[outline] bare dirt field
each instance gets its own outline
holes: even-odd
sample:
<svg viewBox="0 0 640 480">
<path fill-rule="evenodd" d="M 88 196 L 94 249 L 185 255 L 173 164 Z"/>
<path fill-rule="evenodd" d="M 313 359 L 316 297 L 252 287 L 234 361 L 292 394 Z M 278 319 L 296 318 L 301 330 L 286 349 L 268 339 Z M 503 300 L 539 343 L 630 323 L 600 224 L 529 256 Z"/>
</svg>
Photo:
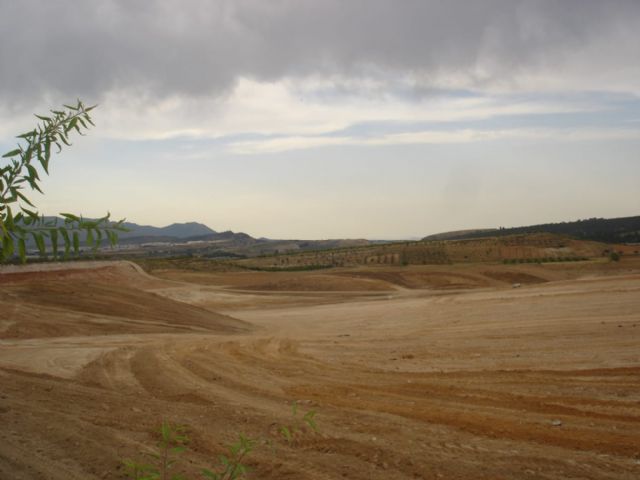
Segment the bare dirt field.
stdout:
<svg viewBox="0 0 640 480">
<path fill-rule="evenodd" d="M 273 444 L 260 447 L 247 459 L 254 479 L 640 479 L 640 258 L 625 258 L 620 262 L 579 262 L 542 265 L 504 265 L 492 264 L 347 268 L 305 272 L 195 272 L 158 269 L 151 277 L 129 262 L 35 266 L 0 270 L 0 479 L 64 479 L 125 478 L 122 458 L 135 458 L 157 442 L 157 428 L 163 419 L 187 427 L 191 441 L 178 466 L 191 478 L 201 478 L 200 468 L 211 466 L 240 432 Z M 296 399 L 302 411 L 316 409 L 319 434 L 306 429 L 288 444 L 278 432 L 278 426 L 292 423 L 290 403 Z"/>
</svg>

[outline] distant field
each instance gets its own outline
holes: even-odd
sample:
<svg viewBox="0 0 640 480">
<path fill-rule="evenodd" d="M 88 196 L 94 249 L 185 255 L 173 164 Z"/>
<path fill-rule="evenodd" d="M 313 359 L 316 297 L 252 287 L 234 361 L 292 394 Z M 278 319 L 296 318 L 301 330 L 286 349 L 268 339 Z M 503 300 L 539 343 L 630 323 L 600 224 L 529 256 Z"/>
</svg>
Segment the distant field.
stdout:
<svg viewBox="0 0 640 480">
<path fill-rule="evenodd" d="M 637 247 L 606 244 L 592 241 L 576 240 L 566 236 L 550 234 L 528 234 L 502 237 L 464 240 L 401 242 L 374 245 L 263 256 L 224 262 L 228 264 L 250 269 L 311 270 L 328 267 L 379 266 L 437 265 L 503 262 L 514 263 L 557 262 L 590 259 L 606 258 L 613 250 L 630 255 L 640 254 Z M 188 265 L 190 260 L 185 260 L 183 264 Z"/>
</svg>

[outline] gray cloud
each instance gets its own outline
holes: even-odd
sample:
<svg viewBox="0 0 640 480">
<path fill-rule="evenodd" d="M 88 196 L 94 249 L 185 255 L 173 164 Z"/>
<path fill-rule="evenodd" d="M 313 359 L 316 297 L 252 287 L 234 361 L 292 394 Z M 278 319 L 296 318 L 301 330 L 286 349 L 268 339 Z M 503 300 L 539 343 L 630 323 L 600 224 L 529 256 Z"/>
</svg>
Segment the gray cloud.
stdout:
<svg viewBox="0 0 640 480">
<path fill-rule="evenodd" d="M 99 100 L 106 92 L 124 90 L 148 96 L 185 95 L 218 95 L 225 92 L 241 76 L 264 80 L 311 75 L 356 77 L 396 74 L 408 75 L 427 86 L 438 78 L 461 78 L 471 87 L 483 88 L 522 75 L 573 75 L 580 78 L 582 64 L 608 80 L 620 77 L 628 85 L 640 91 L 640 79 L 630 77 L 628 69 L 640 63 L 640 3 L 636 0 L 476 0 L 472 1 L 392 0 L 231 0 L 227 1 L 187 0 L 0 0 L 0 102 L 37 101 L 48 95 Z"/>
</svg>

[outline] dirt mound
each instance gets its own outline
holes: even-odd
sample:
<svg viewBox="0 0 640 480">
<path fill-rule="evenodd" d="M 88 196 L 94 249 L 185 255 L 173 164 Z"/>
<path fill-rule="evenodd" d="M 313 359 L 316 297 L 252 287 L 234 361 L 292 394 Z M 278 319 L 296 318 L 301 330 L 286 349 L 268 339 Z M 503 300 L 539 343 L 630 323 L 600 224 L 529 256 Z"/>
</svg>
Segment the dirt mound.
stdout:
<svg viewBox="0 0 640 480">
<path fill-rule="evenodd" d="M 267 282 L 245 286 L 244 289 L 249 290 L 280 291 L 385 291 L 392 290 L 392 287 L 380 279 L 369 277 L 356 278 L 355 276 L 327 275 L 309 275 L 296 278 L 273 279 Z"/>
<path fill-rule="evenodd" d="M 330 273 L 304 272 L 272 272 L 244 271 L 221 274 L 215 271 L 207 273 L 203 272 L 186 272 L 178 270 L 164 270 L 153 273 L 169 280 L 193 283 L 203 285 L 216 285 L 231 289 L 261 291 L 306 292 L 320 291 L 331 292 L 386 291 L 394 289 L 386 282 L 381 280 L 351 277 L 347 275 L 338 275 L 334 272 Z"/>
<path fill-rule="evenodd" d="M 391 291 L 398 288 L 417 289 L 448 289 L 486 287 L 491 283 L 480 274 L 462 272 L 434 270 L 432 266 L 419 266 L 404 268 L 386 268 L 377 266 L 366 268 L 323 270 L 323 273 L 305 272 L 244 272 L 221 275 L 217 273 L 198 273 L 171 271 L 157 272 L 164 278 L 206 285 L 219 285 L 229 288 L 254 291 L 285 292 L 378 292 Z"/>
<path fill-rule="evenodd" d="M 364 278 L 375 280 L 381 280 L 393 285 L 410 289 L 422 289 L 426 288 L 437 289 L 474 288 L 487 286 L 488 282 L 480 276 L 476 275 L 456 272 L 436 271 L 425 270 L 420 271 L 418 266 L 417 269 L 404 271 L 399 269 L 377 271 L 373 269 L 368 271 L 362 271 L 346 272 L 341 274 L 349 277 Z"/>
<path fill-rule="evenodd" d="M 0 310 L 7 313 L 0 322 L 0 338 L 32 338 L 62 336 L 78 336 L 135 333 L 164 333 L 180 331 L 206 331 L 224 333 L 245 331 L 250 327 L 242 322 L 208 310 L 169 299 L 145 290 L 167 283 L 147 276 L 123 261 L 115 265 L 81 268 L 30 269 L 13 271 L 0 274 L 2 289 L 0 296 Z"/>
<path fill-rule="evenodd" d="M 79 261 L 77 262 L 58 262 L 22 265 L 12 265 L 0 266 L 0 284 L 16 284 L 38 280 L 47 281 L 59 281 L 76 279 L 86 282 L 116 283 L 120 285 L 132 285 L 138 288 L 158 288 L 167 284 L 158 278 L 150 276 L 135 263 L 127 261 Z"/>
</svg>

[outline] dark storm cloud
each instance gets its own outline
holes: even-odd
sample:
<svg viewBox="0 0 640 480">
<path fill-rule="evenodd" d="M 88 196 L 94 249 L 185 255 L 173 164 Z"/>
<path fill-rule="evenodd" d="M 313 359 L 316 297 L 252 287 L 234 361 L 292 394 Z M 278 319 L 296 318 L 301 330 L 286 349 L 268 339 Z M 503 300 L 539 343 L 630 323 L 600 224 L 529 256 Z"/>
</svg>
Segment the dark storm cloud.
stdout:
<svg viewBox="0 0 640 480">
<path fill-rule="evenodd" d="M 333 75 L 360 77 L 380 72 L 409 73 L 427 82 L 437 75 L 463 75 L 482 83 L 523 72 L 552 71 L 577 52 L 594 45 L 593 67 L 617 70 L 639 62 L 640 1 L 615 0 L 471 0 L 467 1 L 407 0 L 297 0 L 285 1 L 247 0 L 212 1 L 196 0 L 0 0 L 0 100 L 9 101 L 36 100 L 47 94 L 98 99 L 106 92 L 122 89 L 148 95 L 183 95 L 220 94 L 242 75 L 261 80 L 273 80 L 284 76 Z"/>
</svg>

